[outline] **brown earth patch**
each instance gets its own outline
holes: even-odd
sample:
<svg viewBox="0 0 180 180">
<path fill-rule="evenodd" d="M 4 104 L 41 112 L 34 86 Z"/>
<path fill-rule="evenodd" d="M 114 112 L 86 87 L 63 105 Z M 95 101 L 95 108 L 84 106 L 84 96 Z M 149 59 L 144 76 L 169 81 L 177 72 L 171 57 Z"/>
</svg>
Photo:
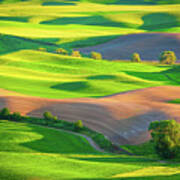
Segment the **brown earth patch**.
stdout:
<svg viewBox="0 0 180 180">
<path fill-rule="evenodd" d="M 155 87 L 138 90 L 114 95 L 100 98 L 96 99 L 92 98 L 60 99 L 50 99 L 33 97 L 8 95 L 2 94 L 0 96 L 0 108 L 4 107 L 8 107 L 12 111 L 17 111 L 30 116 L 34 116 L 41 117 L 44 111 L 49 111 L 56 115 L 61 119 L 65 120 L 70 121 L 82 120 L 86 126 L 102 133 L 115 143 L 124 144 L 138 144 L 144 142 L 150 138 L 150 137 L 147 131 L 150 122 L 156 120 L 174 119 L 180 122 L 180 105 L 176 104 L 171 104 L 167 101 L 180 98 L 180 87 L 172 86 L 162 86 L 160 87 Z"/>
<path fill-rule="evenodd" d="M 177 57 L 180 61 L 180 33 L 138 33 L 140 34 L 135 34 L 123 35 L 118 38 L 117 38 L 106 43 L 105 43 L 98 45 L 84 48 L 80 48 L 77 50 L 79 50 L 83 53 L 88 54 L 92 51 L 96 51 L 102 53 L 104 59 L 115 60 L 121 59 L 122 60 L 129 60 L 134 52 L 136 52 L 140 54 L 142 59 L 145 60 L 149 60 L 151 61 L 158 60 L 160 53 L 166 50 L 170 50 L 175 52 L 177 56 Z"/>
</svg>

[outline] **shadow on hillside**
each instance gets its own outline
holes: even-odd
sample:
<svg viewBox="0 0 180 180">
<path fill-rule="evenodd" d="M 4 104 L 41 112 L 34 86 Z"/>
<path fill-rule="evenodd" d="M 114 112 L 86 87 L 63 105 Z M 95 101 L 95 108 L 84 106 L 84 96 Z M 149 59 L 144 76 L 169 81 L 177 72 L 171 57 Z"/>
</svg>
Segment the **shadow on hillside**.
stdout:
<svg viewBox="0 0 180 180">
<path fill-rule="evenodd" d="M 59 47 L 59 46 L 53 43 L 44 41 L 31 39 L 15 36 L 0 34 L 0 44 L 2 44 L 0 48 L 0 55 L 11 53 L 16 51 L 28 49 L 32 49 L 36 50 L 41 47 L 48 48 L 46 49 L 52 51 L 54 50 Z"/>
<path fill-rule="evenodd" d="M 112 162 L 117 163 L 139 163 L 139 162 L 143 163 L 150 162 L 154 162 L 154 160 L 146 158 L 139 157 L 125 156 L 127 157 L 123 156 L 119 157 L 114 156 L 116 157 L 91 157 L 83 158 L 85 157 L 80 158 L 82 157 L 76 157 L 72 159 L 76 159 L 81 160 L 92 162 L 99 162 L 114 163 Z"/>
<path fill-rule="evenodd" d="M 86 79 L 93 80 L 113 80 L 117 78 L 117 76 L 113 75 L 98 75 L 94 76 L 90 76 Z"/>
<path fill-rule="evenodd" d="M 115 0 L 111 1 L 97 0 L 90 0 L 88 1 L 96 3 L 109 4 L 113 4 L 128 5 L 153 5 L 157 3 L 156 0 L 155 1 L 153 0 L 148 1 L 146 0 Z"/>
<path fill-rule="evenodd" d="M 14 16 L 0 16 L 0 20 L 7 21 L 11 21 L 24 22 L 28 22 L 29 18 L 30 17 L 26 17 Z"/>
<path fill-rule="evenodd" d="M 176 16 L 173 15 L 168 13 L 151 13 L 153 14 L 148 14 L 142 17 L 142 19 L 144 22 L 144 24 L 140 27 L 139 28 L 141 29 L 150 30 L 154 30 L 158 29 L 156 30 L 162 29 L 175 27 L 180 25 L 180 23 L 176 17 Z"/>
<path fill-rule="evenodd" d="M 113 4 L 128 5 L 151 5 L 166 4 L 179 4 L 180 2 L 179 0 L 114 0 L 112 1 L 108 0 L 110 1 L 106 0 L 107 1 L 103 0 L 88 0 L 88 1 L 96 3 L 109 4 Z"/>
<path fill-rule="evenodd" d="M 128 24 L 115 22 L 112 21 L 103 17 L 104 16 L 86 16 L 84 17 L 70 17 L 58 18 L 53 20 L 41 22 L 41 24 L 45 24 L 58 25 L 63 25 L 74 24 L 87 25 L 91 25 L 108 26 L 114 26 L 116 27 L 123 26 L 127 27 L 128 25 Z"/>
<path fill-rule="evenodd" d="M 138 25 L 130 23 L 116 22 L 99 15 L 95 15 L 97 16 L 93 16 L 77 17 L 69 17 L 59 18 L 52 20 L 40 22 L 42 23 L 41 24 L 59 25 L 78 24 L 79 25 L 90 25 L 103 26 L 116 27 L 133 28 L 137 27 Z"/>
<path fill-rule="evenodd" d="M 54 2 L 48 1 L 50 2 L 46 2 L 42 3 L 42 6 L 74 6 L 77 4 L 70 2 Z"/>
<path fill-rule="evenodd" d="M 166 70 L 168 71 L 154 72 L 138 72 L 128 71 L 124 71 L 126 74 L 140 78 L 146 80 L 150 81 L 154 81 L 165 82 L 167 86 L 168 85 L 178 85 L 178 83 L 172 79 L 169 79 L 166 74 L 167 73 L 172 71 L 174 70 Z M 178 74 L 178 71 L 177 72 Z"/>
<path fill-rule="evenodd" d="M 42 136 L 42 138 L 28 142 L 22 143 L 20 145 L 38 152 L 43 153 L 52 153 L 59 154 L 57 153 L 64 154 L 84 154 L 88 153 L 92 154 L 96 152 L 92 147 L 92 149 L 87 146 L 86 141 L 81 141 L 80 137 L 78 136 L 76 136 L 76 141 L 72 141 L 74 140 L 71 138 L 75 136 L 68 133 L 60 131 L 59 133 L 58 131 L 51 129 L 46 128 L 48 127 L 31 126 L 31 132 L 32 132 L 41 136 Z M 80 145 L 79 143 L 80 141 Z"/>
<path fill-rule="evenodd" d="M 84 91 L 90 87 L 88 82 L 84 81 L 77 81 L 79 82 L 75 82 L 63 83 L 52 86 L 51 87 L 51 88 L 59 90 L 71 91 L 75 92 L 80 91 Z"/>
<path fill-rule="evenodd" d="M 177 174 L 173 175 L 169 175 L 165 176 L 161 175 L 157 176 L 159 175 L 151 176 L 147 176 L 133 177 L 134 176 L 130 177 L 121 177 L 117 178 L 119 177 L 115 178 L 117 177 L 111 178 L 113 177 L 109 178 L 73 178 L 73 180 L 179 180 L 180 178 L 180 174 Z"/>
<path fill-rule="evenodd" d="M 105 43 L 114 39 L 118 38 L 120 36 L 118 35 L 112 35 L 108 36 L 103 36 L 91 37 L 84 39 L 78 40 L 71 42 L 66 42 L 61 44 L 62 47 L 69 48 L 81 48 L 93 46 L 98 44 Z"/>
</svg>

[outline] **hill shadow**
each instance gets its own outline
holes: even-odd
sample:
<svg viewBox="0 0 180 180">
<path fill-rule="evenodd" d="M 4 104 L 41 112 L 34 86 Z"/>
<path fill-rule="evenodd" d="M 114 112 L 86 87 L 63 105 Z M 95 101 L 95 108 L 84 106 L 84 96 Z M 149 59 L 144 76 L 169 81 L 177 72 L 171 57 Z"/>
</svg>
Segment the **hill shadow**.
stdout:
<svg viewBox="0 0 180 180">
<path fill-rule="evenodd" d="M 75 178 L 72 180 L 179 180 L 180 178 L 180 174 L 175 174 L 173 175 L 169 175 L 165 176 L 161 175 L 147 176 L 131 177 L 114 177 L 112 178 L 113 177 L 107 178 L 109 177 L 105 178 Z"/>
<path fill-rule="evenodd" d="M 78 141 L 78 139 L 80 140 L 80 137 L 78 136 L 75 137 L 77 138 L 77 142 L 74 142 L 71 137 L 71 136 L 75 136 L 75 135 L 68 134 L 67 132 L 62 132 L 61 135 L 59 133 L 58 131 L 44 127 L 35 126 L 31 126 L 31 132 L 35 133 L 42 136 L 43 138 L 36 140 L 28 142 L 22 143 L 20 145 L 38 152 L 43 153 L 52 153 L 59 154 L 57 153 L 64 154 L 83 154 L 90 153 L 92 154 L 96 152 L 95 149 L 93 153 L 93 147 L 92 149 L 88 149 L 86 142 L 87 141 L 80 141 L 83 144 L 79 146 Z M 60 135 L 61 136 L 61 142 L 58 138 Z M 63 140 L 64 142 L 64 143 L 62 142 Z M 84 142 L 84 147 L 83 145 Z"/>
<path fill-rule="evenodd" d="M 0 16 L 0 20 L 7 21 L 13 21 L 24 22 L 28 22 L 29 18 L 30 17 L 22 17 L 18 16 L 20 17 L 16 16 Z"/>
<path fill-rule="evenodd" d="M 138 72 L 128 71 L 124 71 L 126 74 L 140 78 L 145 80 L 154 81 L 166 82 L 166 84 L 173 85 L 179 85 L 179 83 L 176 83 L 178 82 L 172 79 L 168 78 L 166 74 L 173 71 L 174 73 L 175 71 L 176 70 L 172 68 L 172 69 L 167 70 L 160 72 Z"/>
<path fill-rule="evenodd" d="M 48 2 L 44 2 L 43 1 L 42 6 L 75 6 L 76 4 L 72 2 L 60 2 L 54 1 L 50 2 L 52 1 L 46 1 Z M 76 0 L 74 0 L 74 1 L 75 1 Z"/>
<path fill-rule="evenodd" d="M 71 24 L 88 25 L 105 26 L 110 27 L 120 27 L 129 28 L 133 27 L 133 28 L 137 25 L 129 23 L 116 22 L 108 19 L 102 16 L 96 15 L 97 16 L 93 16 L 77 17 L 70 17 L 58 18 L 53 20 L 45 21 L 41 22 L 41 24 L 58 25 L 66 25 Z"/>
<path fill-rule="evenodd" d="M 59 90 L 70 91 L 75 92 L 79 91 L 83 91 L 87 89 L 88 87 L 89 89 L 89 83 L 85 81 L 79 81 L 75 82 L 62 83 L 52 86 L 51 87 L 51 88 Z"/>
<path fill-rule="evenodd" d="M 150 30 L 161 29 L 175 27 L 180 25 L 180 23 L 177 19 L 176 16 L 173 15 L 168 13 L 151 13 L 153 14 L 149 14 L 142 17 L 142 19 L 144 22 L 144 24 L 140 27 L 139 28 L 147 30 Z"/>
<path fill-rule="evenodd" d="M 86 79 L 93 80 L 113 80 L 117 78 L 115 75 L 97 75 L 95 76 L 90 76 Z"/>
<path fill-rule="evenodd" d="M 110 1 L 106 0 L 87 0 L 94 3 L 110 4 L 114 4 L 127 5 L 151 5 L 166 4 L 180 4 L 180 0 L 114 0 L 112 1 L 108 0 Z"/>
<path fill-rule="evenodd" d="M 59 46 L 53 43 L 49 42 L 47 42 L 39 40 L 30 39 L 22 37 L 15 36 L 9 35 L 0 34 L 0 44 L 2 44 L 0 48 L 0 55 L 6 54 L 17 51 L 22 50 L 29 49 L 33 49 L 37 50 L 39 47 L 43 47 L 48 49 L 46 50 L 54 50 Z"/>
<path fill-rule="evenodd" d="M 119 35 L 112 35 L 108 36 L 103 36 L 91 37 L 84 39 L 71 42 L 66 42 L 61 44 L 62 47 L 71 48 L 80 48 L 92 46 L 110 41 L 119 37 Z"/>
</svg>

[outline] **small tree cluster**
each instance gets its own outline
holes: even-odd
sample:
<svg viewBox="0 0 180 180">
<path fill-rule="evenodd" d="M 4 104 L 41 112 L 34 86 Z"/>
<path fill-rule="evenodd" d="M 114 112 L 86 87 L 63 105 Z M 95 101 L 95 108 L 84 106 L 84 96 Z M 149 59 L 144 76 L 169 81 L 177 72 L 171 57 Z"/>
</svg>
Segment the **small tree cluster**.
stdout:
<svg viewBox="0 0 180 180">
<path fill-rule="evenodd" d="M 131 61 L 134 62 L 141 62 L 141 59 L 139 54 L 137 53 L 133 53 L 132 58 L 131 56 Z"/>
<path fill-rule="evenodd" d="M 81 120 L 78 120 L 78 121 L 74 123 L 74 125 L 75 131 L 79 131 L 83 128 L 83 124 Z"/>
<path fill-rule="evenodd" d="M 57 121 L 57 116 L 53 116 L 50 112 L 44 112 L 43 116 L 46 124 L 47 125 L 54 123 Z"/>
<path fill-rule="evenodd" d="M 76 57 L 81 57 L 81 55 L 79 51 L 72 51 L 72 52 L 71 56 Z"/>
<path fill-rule="evenodd" d="M 97 52 L 91 52 L 91 58 L 94 59 L 98 60 L 102 60 L 102 54 Z"/>
<path fill-rule="evenodd" d="M 10 113 L 9 109 L 7 108 L 3 108 L 0 112 L 0 119 L 11 120 L 16 121 L 20 121 L 22 118 L 21 114 L 18 112 Z"/>
<path fill-rule="evenodd" d="M 39 51 L 46 52 L 48 50 L 45 48 L 39 47 L 41 48 L 38 48 Z"/>
<path fill-rule="evenodd" d="M 163 158 L 175 158 L 179 156 L 180 156 L 180 124 L 178 123 L 174 120 L 167 120 L 163 121 L 155 121 L 151 123 L 149 129 L 151 132 L 152 137 L 155 147 L 155 149 L 158 155 Z"/>
<path fill-rule="evenodd" d="M 68 51 L 63 48 L 59 48 L 55 50 L 57 51 L 56 52 L 57 54 L 68 55 Z"/>
<path fill-rule="evenodd" d="M 165 51 L 163 52 L 162 52 L 159 59 L 160 61 L 160 63 L 165 64 L 170 64 L 170 65 L 175 63 L 177 59 L 177 58 L 174 52 L 172 51 Z"/>
</svg>

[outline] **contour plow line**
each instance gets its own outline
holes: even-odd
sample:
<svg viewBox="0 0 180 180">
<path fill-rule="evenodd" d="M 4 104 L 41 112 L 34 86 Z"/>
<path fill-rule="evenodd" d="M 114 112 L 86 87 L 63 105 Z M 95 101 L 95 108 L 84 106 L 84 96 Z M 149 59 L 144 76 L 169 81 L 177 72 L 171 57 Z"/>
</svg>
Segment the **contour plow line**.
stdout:
<svg viewBox="0 0 180 180">
<path fill-rule="evenodd" d="M 132 91 L 126 93 L 122 93 L 110 96 L 98 98 L 87 98 L 65 99 L 50 99 L 34 97 L 13 95 L 10 93 L 1 93 L 0 98 L 0 108 L 7 107 L 13 112 L 15 111 L 20 112 L 24 115 L 39 117 L 42 117 L 42 114 L 46 111 L 50 111 L 54 115 L 58 116 L 59 119 L 61 119 L 74 122 L 78 120 L 82 120 L 85 125 L 90 128 L 94 130 L 102 133 L 109 139 L 114 143 L 119 144 L 137 144 L 142 143 L 146 141 L 150 138 L 148 131 L 148 127 L 151 122 L 157 120 L 174 119 L 180 122 L 180 105 L 176 104 L 172 104 L 168 102 L 168 101 L 180 98 L 180 87 L 176 86 L 163 86 L 159 87 L 155 87 Z"/>
</svg>

